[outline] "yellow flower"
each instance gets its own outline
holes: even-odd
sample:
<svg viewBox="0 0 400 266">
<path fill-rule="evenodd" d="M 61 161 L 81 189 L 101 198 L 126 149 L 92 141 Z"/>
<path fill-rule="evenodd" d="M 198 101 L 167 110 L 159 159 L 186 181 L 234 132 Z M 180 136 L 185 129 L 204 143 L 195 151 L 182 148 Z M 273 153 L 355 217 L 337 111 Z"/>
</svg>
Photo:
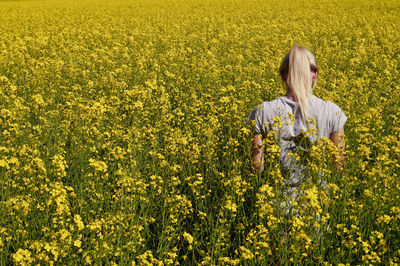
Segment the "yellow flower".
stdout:
<svg viewBox="0 0 400 266">
<path fill-rule="evenodd" d="M 91 158 L 89 160 L 90 165 L 95 171 L 96 172 L 106 172 L 107 170 L 107 164 L 105 162 L 96 160 Z"/>
<path fill-rule="evenodd" d="M 84 227 L 84 223 L 83 223 L 80 215 L 79 214 L 75 214 L 74 217 L 74 221 L 78 228 L 78 230 L 82 230 Z"/>
<path fill-rule="evenodd" d="M 243 259 L 248 260 L 252 259 L 254 256 L 254 255 L 250 250 L 243 246 L 241 246 L 239 247 L 240 253 Z"/>
<path fill-rule="evenodd" d="M 81 240 L 77 239 L 78 240 L 74 240 L 74 246 L 79 247 L 77 248 L 81 247 L 81 242 L 82 244 Z"/>
<path fill-rule="evenodd" d="M 193 235 L 192 237 L 189 233 L 185 232 L 183 234 L 184 239 L 190 244 L 193 244 Z"/>
<path fill-rule="evenodd" d="M 25 265 L 29 264 L 33 262 L 33 258 L 31 258 L 31 253 L 29 250 L 23 249 L 18 249 L 18 251 L 14 254 L 12 255 L 14 263 L 18 264 L 19 265 Z"/>
</svg>

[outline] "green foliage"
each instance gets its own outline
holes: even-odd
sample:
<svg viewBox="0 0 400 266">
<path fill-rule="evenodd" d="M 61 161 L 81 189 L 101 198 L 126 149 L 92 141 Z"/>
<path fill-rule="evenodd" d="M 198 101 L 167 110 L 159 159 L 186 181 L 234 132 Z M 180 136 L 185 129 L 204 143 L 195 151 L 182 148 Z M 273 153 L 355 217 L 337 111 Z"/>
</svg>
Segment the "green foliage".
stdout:
<svg viewBox="0 0 400 266">
<path fill-rule="evenodd" d="M 399 16 L 400 8 L 397 0 L 377 1 L 306 1 L 276 0 L 168 1 L 114 0 L 58 1 L 0 1 L 0 203 L 0 264 L 190 264 L 243 264 L 258 265 L 282 263 L 295 264 L 382 264 L 399 263 L 400 233 L 399 182 L 400 162 Z M 279 163 L 279 147 L 269 138 L 264 174 L 254 175 L 250 169 L 250 151 L 251 131 L 245 121 L 253 108 L 284 93 L 278 73 L 279 63 L 295 42 L 315 52 L 320 71 L 316 95 L 339 105 L 347 115 L 346 134 L 346 167 L 341 175 L 332 165 L 323 170 L 326 185 L 321 183 L 321 164 L 321 151 L 330 153 L 331 147 L 322 143 L 309 147 L 306 159 L 311 169 L 307 181 L 293 191 L 297 196 L 293 202 L 284 185 Z M 293 212 L 287 212 L 284 204 L 292 204 Z"/>
</svg>

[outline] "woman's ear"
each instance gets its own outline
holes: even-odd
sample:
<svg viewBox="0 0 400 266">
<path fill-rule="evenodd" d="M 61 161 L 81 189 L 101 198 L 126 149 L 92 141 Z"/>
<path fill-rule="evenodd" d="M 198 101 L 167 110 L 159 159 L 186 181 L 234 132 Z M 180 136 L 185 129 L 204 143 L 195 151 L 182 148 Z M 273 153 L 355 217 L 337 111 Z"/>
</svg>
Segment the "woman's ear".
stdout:
<svg viewBox="0 0 400 266">
<path fill-rule="evenodd" d="M 318 72 L 319 71 L 314 71 L 316 72 L 312 72 L 312 82 L 315 82 L 317 78 Z"/>
</svg>

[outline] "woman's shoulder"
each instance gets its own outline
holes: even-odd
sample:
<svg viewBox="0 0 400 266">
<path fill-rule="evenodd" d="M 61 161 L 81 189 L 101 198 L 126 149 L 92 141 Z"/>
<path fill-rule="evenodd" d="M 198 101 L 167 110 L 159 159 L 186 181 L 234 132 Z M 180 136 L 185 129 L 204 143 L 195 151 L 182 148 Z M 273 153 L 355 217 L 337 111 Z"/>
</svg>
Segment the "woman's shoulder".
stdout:
<svg viewBox="0 0 400 266">
<path fill-rule="evenodd" d="M 249 120 L 253 120 L 257 118 L 257 117 L 261 117 L 267 120 L 271 118 L 276 116 L 278 112 L 282 109 L 284 104 L 283 104 L 281 98 L 280 100 L 280 97 L 269 101 L 265 101 L 255 107 L 252 111 L 248 119 Z"/>
<path fill-rule="evenodd" d="M 270 105 L 270 102 L 269 101 L 265 101 L 260 104 L 259 104 L 252 110 L 252 114 L 257 113 L 262 113 L 263 111 L 268 109 Z"/>
<path fill-rule="evenodd" d="M 313 100 L 312 105 L 314 109 L 314 113 L 317 117 L 321 118 L 320 121 L 326 121 L 329 133 L 334 132 L 338 130 L 343 127 L 347 120 L 346 116 L 340 107 L 332 101 L 326 99 L 326 101 L 315 96 L 313 96 Z"/>
<path fill-rule="evenodd" d="M 254 133 L 265 135 L 268 130 L 266 126 L 271 122 L 271 120 L 280 115 L 285 108 L 284 104 L 280 98 L 277 98 L 270 101 L 265 101 L 257 106 L 250 114 L 247 120 L 247 123 L 254 125 L 255 129 Z"/>
<path fill-rule="evenodd" d="M 277 98 L 269 101 L 265 101 L 261 104 L 260 104 L 258 108 L 261 108 L 263 110 L 270 111 L 275 110 L 280 107 L 284 105 L 284 104 L 281 98 L 283 97 L 279 97 Z"/>
<path fill-rule="evenodd" d="M 324 100 L 314 95 L 312 97 L 312 105 L 314 105 L 317 109 L 321 109 L 321 107 L 323 107 L 328 110 L 336 112 L 339 111 L 341 111 L 341 108 L 336 104 L 333 101 L 329 100 Z"/>
</svg>

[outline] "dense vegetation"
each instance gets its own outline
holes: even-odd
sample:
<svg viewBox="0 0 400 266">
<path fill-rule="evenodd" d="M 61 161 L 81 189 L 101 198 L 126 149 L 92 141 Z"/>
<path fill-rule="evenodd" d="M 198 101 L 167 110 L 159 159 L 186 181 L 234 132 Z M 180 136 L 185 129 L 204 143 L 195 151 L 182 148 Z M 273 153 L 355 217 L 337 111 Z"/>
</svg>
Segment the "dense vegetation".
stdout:
<svg viewBox="0 0 400 266">
<path fill-rule="evenodd" d="M 374 1 L 339 0 L 305 1 L 280 0 L 218 1 L 183 0 L 0 1 L 0 244 L 0 263 L 31 264 L 186 264 L 223 264 L 314 263 L 339 264 L 400 263 L 400 181 L 400 77 L 400 2 L 396 0 Z M 279 207 L 282 200 L 283 177 L 279 165 L 279 147 L 267 138 L 266 171 L 260 175 L 251 173 L 249 155 L 251 128 L 246 123 L 247 116 L 258 104 L 285 94 L 278 73 L 279 63 L 295 42 L 316 54 L 320 72 L 316 95 L 339 105 L 347 115 L 346 132 L 346 167 L 341 175 L 319 156 L 330 152 L 330 145 L 322 140 L 311 147 L 307 159 L 311 169 L 308 180 L 301 187 L 300 198 L 295 200 L 296 215 L 285 214 Z M 320 187 L 321 171 L 329 185 Z"/>
</svg>

